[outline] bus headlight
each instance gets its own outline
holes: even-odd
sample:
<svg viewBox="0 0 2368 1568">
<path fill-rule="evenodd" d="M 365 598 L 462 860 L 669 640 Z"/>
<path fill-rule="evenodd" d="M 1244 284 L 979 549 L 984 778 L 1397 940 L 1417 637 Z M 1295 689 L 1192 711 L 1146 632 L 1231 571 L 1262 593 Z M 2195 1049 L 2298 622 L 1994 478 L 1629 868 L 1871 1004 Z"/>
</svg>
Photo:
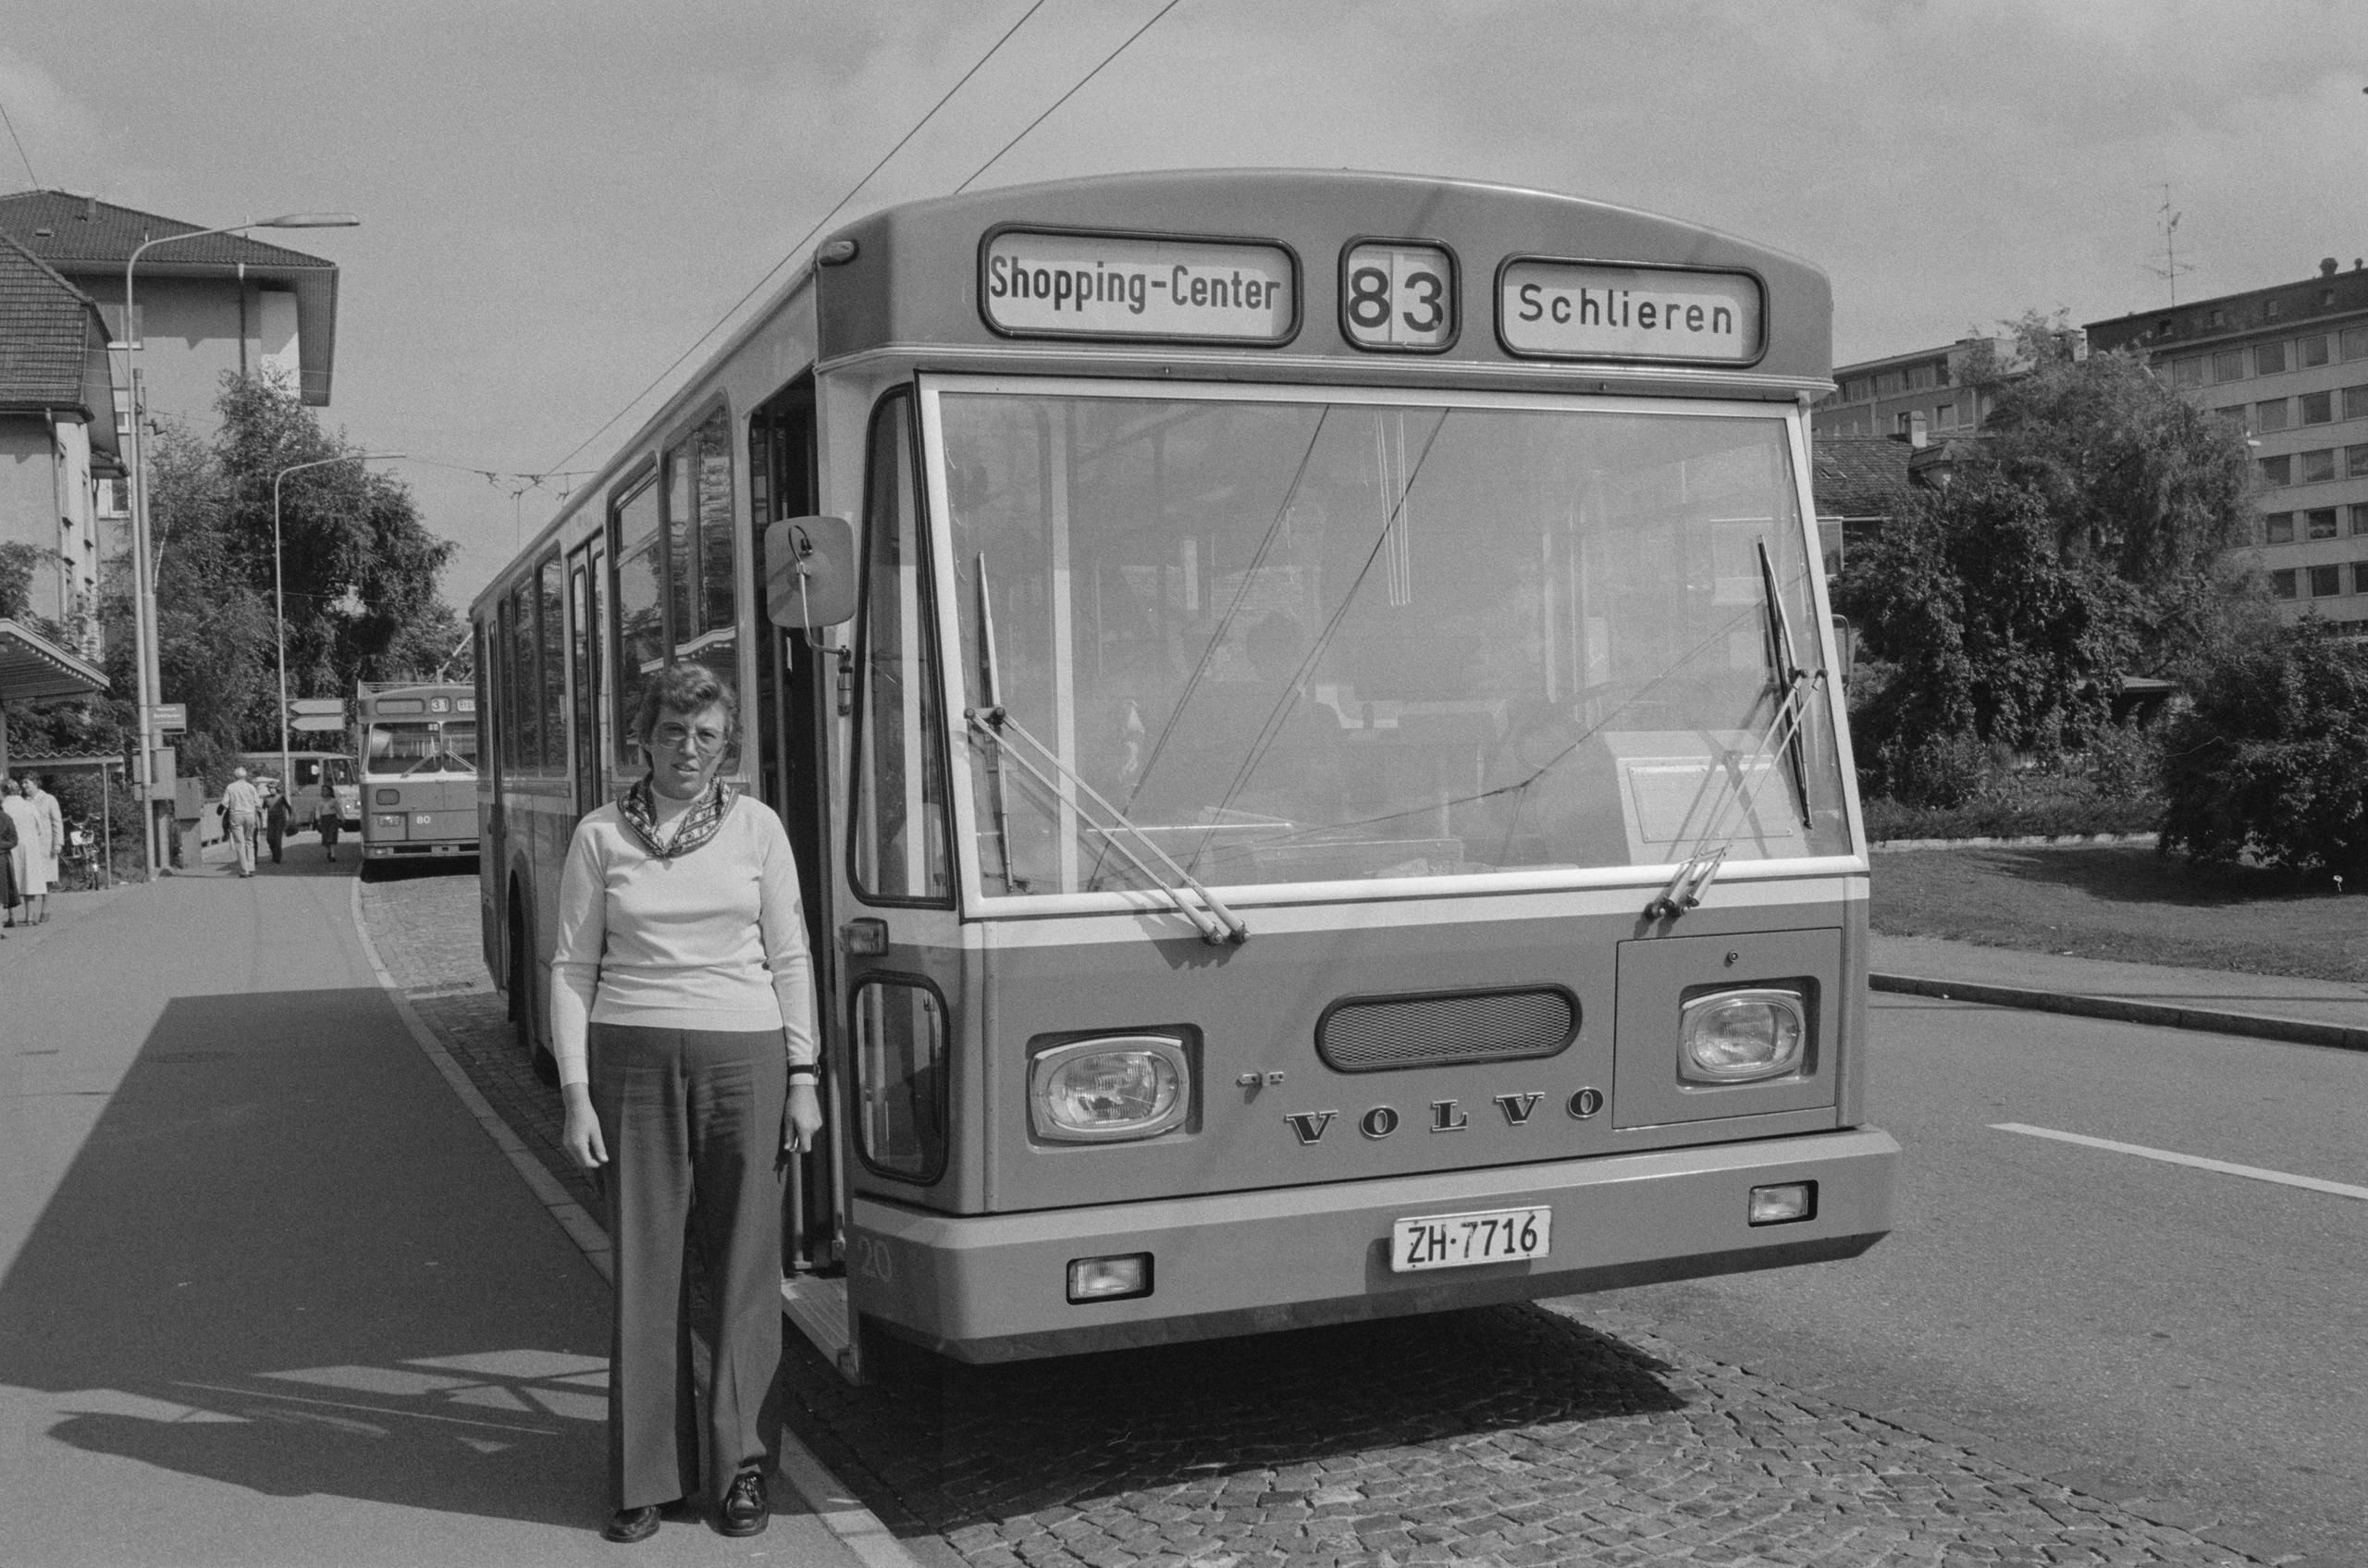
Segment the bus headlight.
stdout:
<svg viewBox="0 0 2368 1568">
<path fill-rule="evenodd" d="M 1782 989 L 1757 988 L 1716 993 L 1684 1003 L 1681 1015 L 1680 1077 L 1692 1081 L 1719 1084 L 1754 1081 L 1796 1072 L 1802 1065 L 1807 1038 L 1805 1002 L 1800 993 Z"/>
<path fill-rule="evenodd" d="M 1107 1142 L 1152 1138 L 1182 1123 L 1190 1111 L 1190 1071 L 1182 1041 L 1168 1035 L 1133 1035 L 1099 1038 L 1059 1044 L 1035 1054 L 1030 1065 L 1031 1125 L 1038 1137 L 1063 1142 Z"/>
</svg>

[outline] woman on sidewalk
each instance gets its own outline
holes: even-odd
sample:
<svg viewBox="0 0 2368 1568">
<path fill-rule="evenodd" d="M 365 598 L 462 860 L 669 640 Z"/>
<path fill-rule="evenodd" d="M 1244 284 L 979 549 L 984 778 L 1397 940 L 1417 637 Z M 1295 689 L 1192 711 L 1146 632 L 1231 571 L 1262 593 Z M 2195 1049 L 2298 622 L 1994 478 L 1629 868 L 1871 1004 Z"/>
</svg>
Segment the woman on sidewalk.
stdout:
<svg viewBox="0 0 2368 1568">
<path fill-rule="evenodd" d="M 18 854 L 18 835 L 13 816 L 0 809 L 0 911 L 5 911 L 5 926 L 12 928 L 16 923 L 16 912 L 19 904 L 15 868 Z M 13 787 L 9 780 L 0 777 L 0 795 L 4 795 Z"/>
<path fill-rule="evenodd" d="M 47 862 L 41 851 L 41 830 L 36 810 L 20 792 L 20 785 L 12 778 L 0 783 L 0 810 L 6 814 L 14 833 L 15 846 L 10 854 L 15 879 L 14 897 L 25 911 L 20 918 L 11 911 L 11 924 L 34 924 L 35 900 L 44 903 L 48 883 L 44 873 Z"/>
<path fill-rule="evenodd" d="M 579 1167 L 601 1169 L 615 1274 L 608 1425 L 614 1512 L 603 1534 L 620 1543 L 648 1539 L 665 1508 L 700 1493 L 700 1425 L 686 1310 L 685 1229 L 695 1229 L 711 1311 L 712 1369 L 703 1394 L 722 1534 L 751 1537 L 768 1524 L 767 1454 L 758 1416 L 781 1359 L 779 1256 L 783 1157 L 808 1147 L 820 1126 L 809 954 L 796 866 L 784 830 L 772 811 L 718 778 L 737 737 L 734 694 L 701 665 L 670 665 L 646 687 L 632 727 L 651 768 L 623 799 L 596 809 L 577 826 L 563 873 L 550 997 L 553 1041 L 565 1107 L 564 1147 Z"/>
</svg>

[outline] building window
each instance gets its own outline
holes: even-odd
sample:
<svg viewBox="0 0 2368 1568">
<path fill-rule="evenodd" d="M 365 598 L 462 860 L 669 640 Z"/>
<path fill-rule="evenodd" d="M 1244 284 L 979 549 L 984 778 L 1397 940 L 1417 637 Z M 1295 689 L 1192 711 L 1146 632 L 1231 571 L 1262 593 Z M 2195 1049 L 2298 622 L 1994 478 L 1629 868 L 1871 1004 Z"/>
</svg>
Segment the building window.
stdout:
<svg viewBox="0 0 2368 1568">
<path fill-rule="evenodd" d="M 2293 599 L 2297 598 L 2297 572 L 2293 569 L 2284 569 L 2271 572 L 2268 575 L 2272 595 L 2279 599 Z"/>
<path fill-rule="evenodd" d="M 2368 477 L 2368 443 L 2350 445 L 2344 449 L 2346 474 L 2348 477 Z"/>
<path fill-rule="evenodd" d="M 1954 401 L 1935 406 L 1934 414 L 1934 425 L 1937 429 L 1955 429 L 1957 420 L 1957 406 Z"/>
<path fill-rule="evenodd" d="M 1906 389 L 1911 391 L 1930 389 L 1934 386 L 1933 368 L 1929 363 L 1907 367 L 1906 372 Z"/>
<path fill-rule="evenodd" d="M 1892 370 L 1878 373 L 1876 377 L 1876 392 L 1879 397 L 1896 395 L 1903 389 L 1901 371 Z"/>
<path fill-rule="evenodd" d="M 2292 543 L 2294 539 L 2294 514 L 2288 511 L 2265 514 L 2264 519 L 2264 542 L 2273 545 Z"/>
<path fill-rule="evenodd" d="M 2214 308 L 2210 313 L 2210 325 L 2215 328 L 2225 327 L 2226 323 L 2226 311 L 2222 308 Z"/>
<path fill-rule="evenodd" d="M 2368 384 L 2345 388 L 2342 393 L 2343 417 L 2348 420 L 2368 418 Z"/>
<path fill-rule="evenodd" d="M 2204 382 L 2207 361 L 2200 355 L 2177 360 L 2172 366 L 2174 385 L 2183 388 L 2200 386 Z"/>
<path fill-rule="evenodd" d="M 2253 352 L 2254 371 L 2258 375 L 2268 375 L 2281 373 L 2287 369 L 2286 343 L 2281 341 L 2255 345 Z"/>
<path fill-rule="evenodd" d="M 2249 408 L 2245 405 L 2234 405 L 2214 410 L 2215 415 L 2227 422 L 2236 431 L 2251 433 Z"/>
<path fill-rule="evenodd" d="M 2299 483 L 2315 483 L 2331 481 L 2336 477 L 2335 452 L 2334 449 L 2322 449 L 2299 454 Z"/>
<path fill-rule="evenodd" d="M 2282 455 L 2259 459 L 2259 467 L 2263 484 L 2271 487 L 2283 487 L 2292 484 L 2292 458 Z"/>
<path fill-rule="evenodd" d="M 2244 375 L 2244 357 L 2241 350 L 2226 350 L 2213 355 L 2213 377 L 2215 382 L 2227 382 L 2241 378 Z"/>
<path fill-rule="evenodd" d="M 2368 593 L 2368 562 L 2354 562 L 2351 566 L 2353 586 L 2352 591 L 2356 594 Z"/>
<path fill-rule="evenodd" d="M 2355 537 L 2368 537 L 2368 503 L 2353 503 L 2349 509 L 2350 532 Z"/>
<path fill-rule="evenodd" d="M 2332 391 L 2302 394 L 2299 399 L 2300 423 L 2306 426 L 2331 423 L 2334 418 Z"/>
<path fill-rule="evenodd" d="M 1872 385 L 1870 379 L 1865 377 L 1854 377 L 1844 382 L 1842 394 L 1844 401 L 1861 401 L 1872 397 Z"/>
<path fill-rule="evenodd" d="M 2298 364 L 2302 367 L 2312 367 L 2326 364 L 2329 361 L 2328 341 L 2325 334 L 2314 334 L 2298 340 L 2296 345 Z"/>
<path fill-rule="evenodd" d="M 2261 432 L 2273 432 L 2288 428 L 2288 400 L 2283 398 L 2258 402 L 2254 406 L 2255 417 L 2252 427 Z"/>
<path fill-rule="evenodd" d="M 2340 566 L 2330 564 L 2308 568 L 2312 597 L 2332 597 L 2341 593 Z"/>
<path fill-rule="evenodd" d="M 2338 537 L 2337 510 L 2331 507 L 2312 510 L 2305 513 L 2307 537 L 2312 540 L 2334 539 Z"/>
<path fill-rule="evenodd" d="M 2346 328 L 2339 335 L 2339 352 L 2341 359 L 2350 360 L 2368 357 L 2368 326 Z"/>
</svg>

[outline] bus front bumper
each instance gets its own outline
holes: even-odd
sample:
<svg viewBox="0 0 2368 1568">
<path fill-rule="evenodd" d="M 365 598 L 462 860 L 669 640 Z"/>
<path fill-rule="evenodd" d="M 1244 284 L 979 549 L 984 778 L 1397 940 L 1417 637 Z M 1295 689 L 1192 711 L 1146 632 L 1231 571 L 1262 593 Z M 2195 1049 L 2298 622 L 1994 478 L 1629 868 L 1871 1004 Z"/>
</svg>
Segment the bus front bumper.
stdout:
<svg viewBox="0 0 2368 1568">
<path fill-rule="evenodd" d="M 850 1217 L 846 1277 L 856 1310 L 899 1335 L 966 1361 L 999 1361 L 1458 1308 L 1858 1255 L 1888 1232 L 1898 1145 L 1886 1132 L 1862 1130 L 1402 1178 L 984 1216 L 943 1216 L 857 1195 Z M 1406 1273 L 1390 1270 L 1390 1238 L 1396 1219 L 1530 1206 L 1552 1208 L 1551 1253 L 1544 1258 Z M 1074 1259 L 1151 1253 L 1151 1293 L 1137 1298 L 1074 1303 L 1067 1300 L 1067 1266 Z M 1816 1182 L 1815 1213 L 1807 1219 L 1753 1227 L 1747 1215 L 1753 1187 Z"/>
</svg>

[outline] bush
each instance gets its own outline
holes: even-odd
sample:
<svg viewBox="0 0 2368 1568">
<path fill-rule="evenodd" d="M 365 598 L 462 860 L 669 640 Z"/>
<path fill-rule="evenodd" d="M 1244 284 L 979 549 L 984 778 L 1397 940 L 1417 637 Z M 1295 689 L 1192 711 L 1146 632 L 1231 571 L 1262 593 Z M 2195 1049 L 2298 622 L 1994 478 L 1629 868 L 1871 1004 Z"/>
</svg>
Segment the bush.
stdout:
<svg viewBox="0 0 2368 1568">
<path fill-rule="evenodd" d="M 2249 858 L 2269 865 L 2356 876 L 2368 868 L 2368 645 L 2338 638 L 2312 617 L 2292 626 L 2274 628 L 2228 653 L 2201 680 L 2192 709 L 2175 722 L 2166 739 L 2161 780 L 2166 800 L 2163 848 L 2182 850 L 2196 863 L 2229 863 Z"/>
<path fill-rule="evenodd" d="M 2160 826 L 2161 804 L 2149 796 L 2104 793 L 2083 781 L 2048 776 L 2024 776 L 1993 785 L 1974 797 L 1952 807 L 1914 806 L 1885 797 L 1867 797 L 1862 803 L 1869 841 L 1986 837 L 2049 837 L 2151 832 Z"/>
</svg>

